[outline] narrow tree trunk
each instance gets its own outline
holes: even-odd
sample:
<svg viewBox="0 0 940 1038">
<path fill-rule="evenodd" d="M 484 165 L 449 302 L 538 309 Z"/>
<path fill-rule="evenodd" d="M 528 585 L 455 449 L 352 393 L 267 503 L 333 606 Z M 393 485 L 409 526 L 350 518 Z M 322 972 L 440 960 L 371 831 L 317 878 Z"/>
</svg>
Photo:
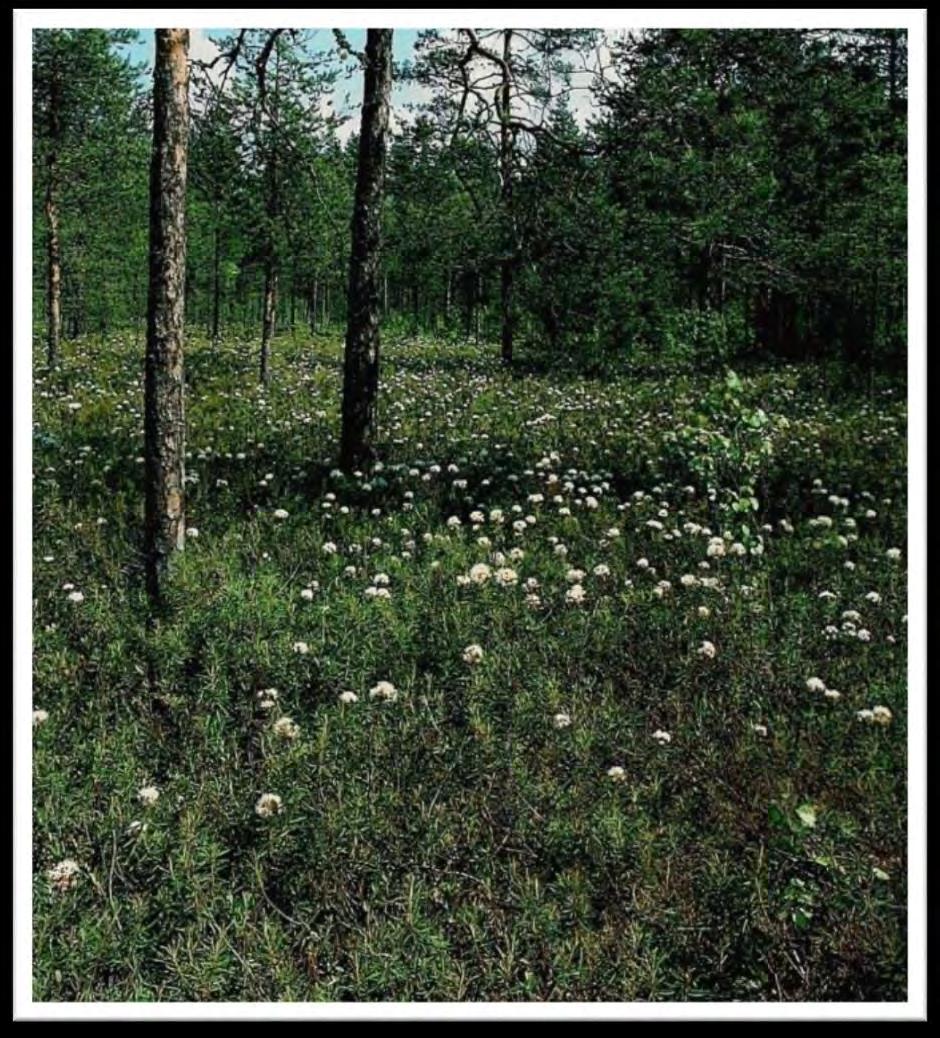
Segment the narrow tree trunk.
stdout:
<svg viewBox="0 0 940 1038">
<path fill-rule="evenodd" d="M 265 174 L 267 185 L 266 214 L 267 220 L 265 250 L 264 289 L 262 309 L 262 335 L 260 355 L 259 377 L 262 384 L 268 384 L 270 377 L 270 353 L 271 341 L 275 333 L 278 285 L 278 258 L 274 239 L 275 229 L 280 212 L 279 185 L 279 142 L 277 138 L 278 127 L 269 128 L 269 153 Z M 275 50 L 275 77 L 273 99 L 274 119 L 279 120 L 279 90 L 280 56 Z"/>
<path fill-rule="evenodd" d="M 58 208 L 53 185 L 50 180 L 45 197 L 45 215 L 47 226 L 47 363 L 50 368 L 57 363 L 60 348 L 62 320 L 61 313 L 61 261 Z"/>
<path fill-rule="evenodd" d="M 499 108 L 500 120 L 500 171 L 502 212 L 504 227 L 503 254 L 500 266 L 501 302 L 501 355 L 504 363 L 511 364 L 513 357 L 514 335 L 514 293 L 515 247 L 513 219 L 513 191 L 512 168 L 513 136 L 510 124 L 511 112 L 511 50 L 512 30 L 506 29 L 503 35 L 503 66 Z"/>
<path fill-rule="evenodd" d="M 185 279 L 185 212 L 189 110 L 188 103 L 188 29 L 157 29 L 154 76 L 153 147 L 150 180 L 150 227 L 148 319 L 145 374 L 145 551 L 147 591 L 155 605 L 160 604 L 163 573 L 170 554 L 184 546 L 184 390 L 183 360 Z"/>
<path fill-rule="evenodd" d="M 265 264 L 265 275 L 262 317 L 262 339 L 261 343 L 259 377 L 262 383 L 267 384 L 270 378 L 270 344 L 275 331 L 276 319 L 278 277 L 277 270 L 273 258 L 269 256 Z"/>
<path fill-rule="evenodd" d="M 352 243 L 349 271 L 347 328 L 345 348 L 342 413 L 341 465 L 348 470 L 373 457 L 379 368 L 379 270 L 382 198 L 383 194 L 392 71 L 392 29 L 368 29 L 367 34 L 366 59 L 355 202 L 352 220 Z"/>
<path fill-rule="evenodd" d="M 47 268 L 47 298 L 46 302 L 47 332 L 47 363 L 50 368 L 57 363 L 60 348 L 62 324 L 61 305 L 61 252 L 59 232 L 58 189 L 58 153 L 60 129 L 60 115 L 59 111 L 61 86 L 58 64 L 54 63 L 52 72 L 49 102 L 49 132 L 50 140 L 47 161 L 47 183 L 44 204 L 44 212 L 46 224 Z"/>
<path fill-rule="evenodd" d="M 472 301 L 472 296 L 470 292 L 470 277 L 467 271 L 462 270 L 459 275 L 458 280 L 463 306 L 463 331 L 465 339 L 469 339 L 471 334 L 473 310 Z"/>
<path fill-rule="evenodd" d="M 508 365 L 512 363 L 514 342 L 514 272 L 512 262 L 509 258 L 504 258 L 501 264 L 501 299 L 501 356 L 504 363 Z"/>
<path fill-rule="evenodd" d="M 317 328 L 318 287 L 318 282 L 315 276 L 312 281 L 311 291 L 309 303 L 309 312 L 310 328 L 311 334 L 316 334 Z"/>
<path fill-rule="evenodd" d="M 221 260 L 221 234 L 218 223 L 214 230 L 213 282 L 212 324 L 211 331 L 211 340 L 217 343 L 220 338 L 220 316 L 221 282 L 220 266 Z"/>
</svg>

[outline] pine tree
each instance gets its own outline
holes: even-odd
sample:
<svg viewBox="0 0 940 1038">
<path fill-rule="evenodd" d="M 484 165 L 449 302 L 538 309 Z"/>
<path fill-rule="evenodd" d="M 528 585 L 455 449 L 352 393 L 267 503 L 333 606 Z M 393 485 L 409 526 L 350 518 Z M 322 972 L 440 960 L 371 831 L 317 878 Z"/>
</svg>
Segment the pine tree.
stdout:
<svg viewBox="0 0 940 1038">
<path fill-rule="evenodd" d="M 392 70 L 392 29 L 368 29 L 365 55 L 364 84 L 355 202 L 352 220 L 352 247 L 349 270 L 347 325 L 343 381 L 341 465 L 349 469 L 373 457 L 379 372 L 379 324 L 380 310 L 379 275 L 381 216 L 385 172 Z"/>
<path fill-rule="evenodd" d="M 183 365 L 186 250 L 185 221 L 189 105 L 188 92 L 188 29 L 157 29 L 154 74 L 153 146 L 150 187 L 150 269 L 145 384 L 145 548 L 147 591 L 155 605 L 161 602 L 162 579 L 169 556 L 184 545 L 184 380 Z"/>
</svg>

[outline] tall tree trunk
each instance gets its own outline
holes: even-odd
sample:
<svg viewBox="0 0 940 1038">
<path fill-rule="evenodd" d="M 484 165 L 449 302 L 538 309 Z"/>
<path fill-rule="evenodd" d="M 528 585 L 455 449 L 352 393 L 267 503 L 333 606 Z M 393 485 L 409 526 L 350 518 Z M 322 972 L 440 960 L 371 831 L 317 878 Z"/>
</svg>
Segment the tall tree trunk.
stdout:
<svg viewBox="0 0 940 1038">
<path fill-rule="evenodd" d="M 169 556 L 184 545 L 184 386 L 183 363 L 185 275 L 186 264 L 185 213 L 189 110 L 188 101 L 188 29 L 157 29 L 154 74 L 153 147 L 150 180 L 150 226 L 148 320 L 145 378 L 145 553 L 147 590 L 155 606 L 160 603 L 162 578 Z"/>
<path fill-rule="evenodd" d="M 270 377 L 270 347 L 275 331 L 277 307 L 278 277 L 278 261 L 274 238 L 276 225 L 280 212 L 278 163 L 279 155 L 278 127 L 269 128 L 270 140 L 270 151 L 265 172 L 267 184 L 266 215 L 267 220 L 265 249 L 264 290 L 262 310 L 262 337 L 260 355 L 259 377 L 262 384 L 268 384 Z M 279 122 L 280 114 L 279 106 L 280 58 L 279 51 L 275 49 L 275 76 L 273 100 L 274 118 Z"/>
<path fill-rule="evenodd" d="M 217 223 L 214 230 L 213 280 L 212 324 L 211 329 L 211 340 L 217 343 L 220 338 L 220 315 L 221 281 L 220 267 L 221 263 L 221 232 Z"/>
<path fill-rule="evenodd" d="M 309 302 L 309 317 L 311 334 L 316 334 L 317 328 L 318 285 L 317 277 L 313 277 Z"/>
<path fill-rule="evenodd" d="M 60 131 L 60 111 L 61 81 L 58 63 L 54 62 L 52 70 L 49 103 L 49 150 L 47 158 L 47 182 L 44 203 L 44 214 L 46 222 L 47 282 L 46 314 L 47 320 L 47 363 L 50 368 L 57 363 L 60 346 L 62 325 L 61 304 L 61 252 L 59 232 L 58 187 L 58 154 Z"/>
<path fill-rule="evenodd" d="M 464 338 L 469 340 L 472 330 L 472 324 L 473 310 L 472 295 L 470 289 L 470 276 L 469 272 L 465 270 L 461 270 L 458 277 L 458 283 L 462 297 L 463 307 L 463 322 Z"/>
<path fill-rule="evenodd" d="M 381 236 L 381 210 L 385 172 L 392 69 L 392 29 L 368 29 L 367 34 L 366 59 L 355 200 L 351 231 L 352 243 L 349 271 L 347 328 L 345 348 L 342 411 L 341 465 L 348 470 L 373 457 L 379 369 L 379 267 Z"/>
<path fill-rule="evenodd" d="M 62 323 L 61 310 L 61 257 L 59 231 L 59 217 L 55 189 L 51 180 L 46 191 L 44 208 L 47 227 L 47 363 L 50 368 L 57 363 L 60 348 Z"/>
<path fill-rule="evenodd" d="M 512 165 L 513 161 L 513 133 L 510 125 L 511 113 L 511 51 L 512 29 L 505 29 L 503 36 L 503 60 L 499 107 L 500 123 L 500 177 L 502 212 L 504 229 L 503 252 L 500 267 L 501 303 L 501 355 L 504 363 L 511 364 L 513 357 L 514 335 L 514 294 L 515 248 Z"/>
<path fill-rule="evenodd" d="M 277 302 L 278 274 L 273 256 L 269 254 L 265 262 L 265 274 L 262 317 L 262 336 L 260 356 L 259 378 L 262 383 L 267 384 L 270 378 L 270 344 L 275 331 Z"/>
</svg>

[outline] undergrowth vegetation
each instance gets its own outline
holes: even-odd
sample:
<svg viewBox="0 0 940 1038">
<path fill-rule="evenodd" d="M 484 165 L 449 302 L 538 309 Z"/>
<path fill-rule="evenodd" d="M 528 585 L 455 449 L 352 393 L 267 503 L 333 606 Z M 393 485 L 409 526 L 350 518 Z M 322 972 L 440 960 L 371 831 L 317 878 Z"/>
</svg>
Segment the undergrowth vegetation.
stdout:
<svg viewBox="0 0 940 1038">
<path fill-rule="evenodd" d="M 55 373 L 38 367 L 34 388 L 34 997 L 43 1000 L 899 1000 L 905 998 L 906 419 L 903 390 L 886 383 L 849 395 L 818 368 L 786 366 L 662 379 L 509 373 L 479 348 L 421 340 L 385 349 L 378 465 L 348 478 L 336 471 L 341 343 L 277 340 L 270 387 L 258 387 L 254 346 L 238 341 L 187 344 L 187 545 L 173 567 L 166 613 L 150 628 L 139 560 L 143 492 L 141 347 L 126 336 L 69 343 Z"/>
</svg>

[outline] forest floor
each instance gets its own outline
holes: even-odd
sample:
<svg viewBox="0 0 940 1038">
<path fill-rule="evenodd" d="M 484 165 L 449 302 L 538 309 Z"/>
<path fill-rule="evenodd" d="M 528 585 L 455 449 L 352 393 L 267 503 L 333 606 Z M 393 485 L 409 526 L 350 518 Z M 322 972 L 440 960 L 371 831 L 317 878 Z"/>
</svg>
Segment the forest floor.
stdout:
<svg viewBox="0 0 940 1038">
<path fill-rule="evenodd" d="M 906 997 L 906 419 L 903 386 L 853 396 L 810 367 L 649 379 L 506 374 L 488 349 L 420 342 L 386 348 L 380 409 L 380 466 L 351 478 L 336 474 L 340 341 L 276 342 L 270 388 L 257 387 L 255 342 L 188 343 L 188 534 L 174 567 L 167 616 L 149 631 L 138 558 L 142 510 L 142 349 L 129 337 L 67 344 L 62 368 L 51 376 L 37 363 L 34 393 L 34 997 L 38 1000 L 899 1000 Z"/>
</svg>

